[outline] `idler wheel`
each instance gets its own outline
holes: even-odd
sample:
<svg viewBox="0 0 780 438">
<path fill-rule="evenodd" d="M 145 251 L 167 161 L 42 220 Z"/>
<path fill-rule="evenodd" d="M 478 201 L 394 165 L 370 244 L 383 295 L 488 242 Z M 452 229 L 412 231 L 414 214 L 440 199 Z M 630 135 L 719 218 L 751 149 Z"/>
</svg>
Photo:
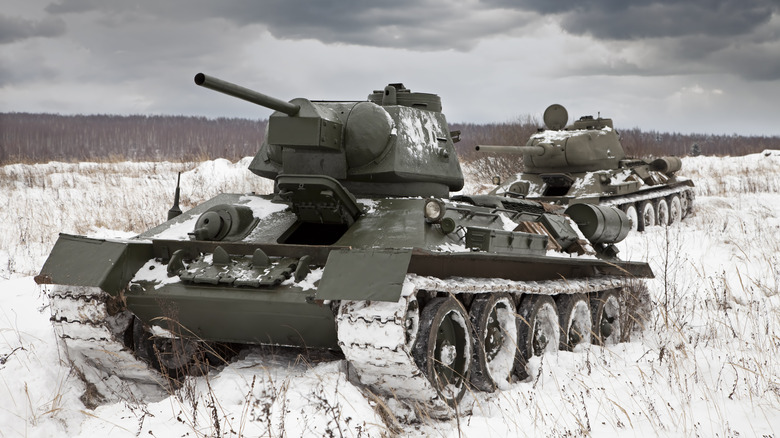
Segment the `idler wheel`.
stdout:
<svg viewBox="0 0 780 438">
<path fill-rule="evenodd" d="M 518 357 L 518 367 L 516 371 L 521 378 L 527 377 L 527 363 L 533 356 L 540 356 L 544 353 L 557 352 L 559 344 L 559 319 L 556 304 L 551 296 L 530 294 L 524 296 L 521 302 L 519 313 Z"/>
<path fill-rule="evenodd" d="M 454 407 L 460 402 L 467 389 L 471 361 L 472 331 L 465 309 L 454 297 L 433 298 L 423 309 L 420 318 L 420 327 L 413 349 L 413 354 L 415 361 L 442 398 L 449 406 Z"/>
<path fill-rule="evenodd" d="M 510 382 L 516 359 L 518 329 L 514 303 L 508 294 L 489 294 L 475 299 L 471 306 L 470 315 L 471 322 L 475 332 L 472 360 L 471 382 L 478 389 L 491 392 L 500 387 L 505 386 Z"/>
<path fill-rule="evenodd" d="M 569 295 L 558 295 L 555 300 L 559 315 L 559 323 L 561 331 L 560 335 L 560 350 L 572 351 L 577 345 L 584 344 L 590 344 L 592 340 L 592 322 L 589 301 L 586 295 L 582 294 L 573 294 Z"/>
<path fill-rule="evenodd" d="M 591 298 L 590 305 L 592 313 L 593 329 L 594 335 L 593 342 L 599 345 L 612 345 L 621 342 L 621 308 L 618 291 L 613 290 L 598 293 Z"/>
</svg>

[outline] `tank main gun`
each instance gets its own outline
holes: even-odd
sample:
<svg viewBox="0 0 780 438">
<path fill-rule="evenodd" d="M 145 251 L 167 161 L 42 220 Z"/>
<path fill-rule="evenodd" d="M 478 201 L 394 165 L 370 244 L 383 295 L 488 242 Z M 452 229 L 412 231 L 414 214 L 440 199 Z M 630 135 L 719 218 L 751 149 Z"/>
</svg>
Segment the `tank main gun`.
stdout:
<svg viewBox="0 0 780 438">
<path fill-rule="evenodd" d="M 475 150 L 480 152 L 489 153 L 512 154 L 528 154 L 536 156 L 543 156 L 546 152 L 546 148 L 540 144 L 541 145 L 527 146 L 518 146 L 496 145 L 476 145 Z"/>
<path fill-rule="evenodd" d="M 207 88 L 271 109 L 281 112 L 290 116 L 294 116 L 298 114 L 300 110 L 300 105 L 293 104 L 264 94 L 211 76 L 208 76 L 202 73 L 199 73 L 195 76 L 194 80 L 197 85 Z"/>
</svg>

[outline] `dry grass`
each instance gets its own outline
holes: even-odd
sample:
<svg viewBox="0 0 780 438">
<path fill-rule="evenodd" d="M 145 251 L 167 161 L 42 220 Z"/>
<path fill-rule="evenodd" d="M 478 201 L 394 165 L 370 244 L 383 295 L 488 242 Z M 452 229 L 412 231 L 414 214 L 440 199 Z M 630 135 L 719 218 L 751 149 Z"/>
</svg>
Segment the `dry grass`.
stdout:
<svg viewBox="0 0 780 438">
<path fill-rule="evenodd" d="M 698 196 L 695 213 L 683 223 L 666 229 L 659 227 L 641 235 L 641 254 L 621 252 L 625 258 L 649 260 L 657 276 L 630 306 L 638 308 L 631 323 L 643 328 L 633 332 L 632 342 L 608 348 L 594 347 L 534 359 L 532 378 L 495 394 L 472 393 L 461 405 L 463 416 L 449 421 L 426 420 L 411 425 L 393 421 L 395 400 L 364 397 L 347 379 L 338 362 L 315 363 L 281 349 L 249 350 L 218 372 L 185 379 L 165 405 L 129 406 L 136 425 L 130 426 L 116 418 L 104 419 L 145 437 L 151 430 L 157 437 L 169 414 L 193 436 L 289 436 L 289 429 L 320 435 L 387 435 L 432 436 L 472 435 L 486 431 L 569 436 L 632 434 L 702 436 L 778 436 L 780 403 L 780 369 L 776 359 L 780 354 L 780 240 L 776 210 L 765 203 L 777 201 L 777 161 L 724 160 L 702 157 L 685 159 L 683 172 L 697 183 Z M 196 203 L 218 191 L 244 191 L 257 178 L 249 174 L 235 180 L 214 181 L 208 163 L 84 164 L 58 164 L 50 170 L 22 165 L 0 167 L 3 211 L 18 212 L 0 247 L 12 251 L 0 273 L 13 276 L 34 272 L 60 230 L 94 230 L 97 226 L 138 232 L 161 220 L 170 206 L 176 172 L 183 169 L 182 192 L 190 193 L 187 202 Z M 30 425 L 56 415 L 66 403 L 60 382 L 53 393 L 37 394 L 21 389 L 19 402 L 28 404 Z M 30 368 L 45 367 L 46 360 L 30 355 L 32 340 L 16 341 L 13 333 L 4 333 L 7 348 L 0 358 L 9 362 L 23 358 Z M 371 415 L 359 410 L 362 403 L 371 406 Z M 728 265 L 710 261 L 728 256 Z"/>
<path fill-rule="evenodd" d="M 0 209 L 8 214 L 6 225 L 0 229 L 0 278 L 9 278 L 12 273 L 35 275 L 43 262 L 42 258 L 49 253 L 60 232 L 87 235 L 104 230 L 113 230 L 131 235 L 142 232 L 164 221 L 172 204 L 178 172 L 182 172 L 180 205 L 184 211 L 222 192 L 245 193 L 253 192 L 266 193 L 271 190 L 271 182 L 255 176 L 247 170 L 249 158 L 236 163 L 220 160 L 197 163 L 148 162 L 144 163 L 119 162 L 115 163 L 55 163 L 28 165 L 14 164 L 0 167 Z"/>
</svg>

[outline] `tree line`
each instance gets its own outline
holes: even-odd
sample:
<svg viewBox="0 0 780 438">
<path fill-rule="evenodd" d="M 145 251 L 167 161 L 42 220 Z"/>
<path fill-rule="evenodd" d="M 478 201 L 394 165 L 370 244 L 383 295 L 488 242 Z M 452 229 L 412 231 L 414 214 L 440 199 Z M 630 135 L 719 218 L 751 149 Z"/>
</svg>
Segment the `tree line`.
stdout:
<svg viewBox="0 0 780 438">
<path fill-rule="evenodd" d="M 267 121 L 232 118 L 211 119 L 203 117 L 179 116 L 58 115 L 54 114 L 0 113 L 0 164 L 21 162 L 30 163 L 54 161 L 113 161 L 120 160 L 143 161 L 198 161 L 217 158 L 225 158 L 233 161 L 256 154 L 264 138 Z M 684 157 L 694 151 L 707 155 L 742 155 L 780 147 L 780 137 L 665 133 L 618 128 L 623 146 L 629 156 L 636 157 L 675 155 Z M 484 124 L 456 123 L 449 125 L 452 131 L 460 130 L 460 141 L 456 145 L 460 158 L 469 162 L 480 157 L 474 148 L 477 144 L 522 145 L 543 125 L 529 116 L 512 122 Z M 503 156 L 509 164 L 516 159 Z"/>
<path fill-rule="evenodd" d="M 230 118 L 209 119 L 204 117 L 170 116 L 65 115 L 17 113 L 1 113 L 0 118 L 0 164 L 20 162 L 132 160 L 130 161 L 189 161 L 211 159 L 221 157 L 234 161 L 253 154 L 258 150 L 265 134 L 267 121 Z"/>
</svg>

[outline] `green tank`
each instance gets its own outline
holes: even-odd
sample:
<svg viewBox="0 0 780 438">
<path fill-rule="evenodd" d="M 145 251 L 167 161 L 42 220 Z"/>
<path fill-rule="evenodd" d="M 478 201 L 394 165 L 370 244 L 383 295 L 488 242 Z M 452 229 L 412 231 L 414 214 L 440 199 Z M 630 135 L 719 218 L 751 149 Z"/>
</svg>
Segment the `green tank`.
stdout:
<svg viewBox="0 0 780 438">
<path fill-rule="evenodd" d="M 463 177 L 453 144 L 459 135 L 449 131 L 438 95 L 413 92 L 396 83 L 374 92 L 364 101 L 313 101 L 301 98 L 286 102 L 198 73 L 195 83 L 273 109 L 264 143 L 248 168 L 256 175 L 275 180 L 272 195 L 222 194 L 181 214 L 176 204 L 164 223 L 128 240 L 105 240 L 61 234 L 36 280 L 51 296 L 52 320 L 71 362 L 102 397 L 148 397 L 183 374 L 202 372 L 204 368 L 225 359 L 225 351 L 244 345 L 272 345 L 328 350 L 344 356 L 365 386 L 431 415 L 447 416 L 469 388 L 491 391 L 525 374 L 525 362 L 534 355 L 591 342 L 612 344 L 626 334 L 621 299 L 639 279 L 653 276 L 648 264 L 618 260 L 614 243 L 626 237 L 630 225 L 623 211 L 603 206 L 571 206 L 563 215 L 560 206 L 496 195 L 448 196 L 463 187 Z"/>
<path fill-rule="evenodd" d="M 671 224 L 683 219 L 691 212 L 694 200 L 693 181 L 676 175 L 681 168 L 681 160 L 677 157 L 665 157 L 654 159 L 631 159 L 627 158 L 611 119 L 598 117 L 585 116 L 568 126 L 568 111 L 562 106 L 554 103 L 545 110 L 543 117 L 546 129 L 531 136 L 525 146 L 507 146 L 479 145 L 475 148 L 481 152 L 523 154 L 523 169 L 516 177 L 494 189 L 491 193 L 564 205 L 583 203 L 616 206 L 630 217 L 633 229 L 641 231 L 650 226 Z"/>
</svg>

